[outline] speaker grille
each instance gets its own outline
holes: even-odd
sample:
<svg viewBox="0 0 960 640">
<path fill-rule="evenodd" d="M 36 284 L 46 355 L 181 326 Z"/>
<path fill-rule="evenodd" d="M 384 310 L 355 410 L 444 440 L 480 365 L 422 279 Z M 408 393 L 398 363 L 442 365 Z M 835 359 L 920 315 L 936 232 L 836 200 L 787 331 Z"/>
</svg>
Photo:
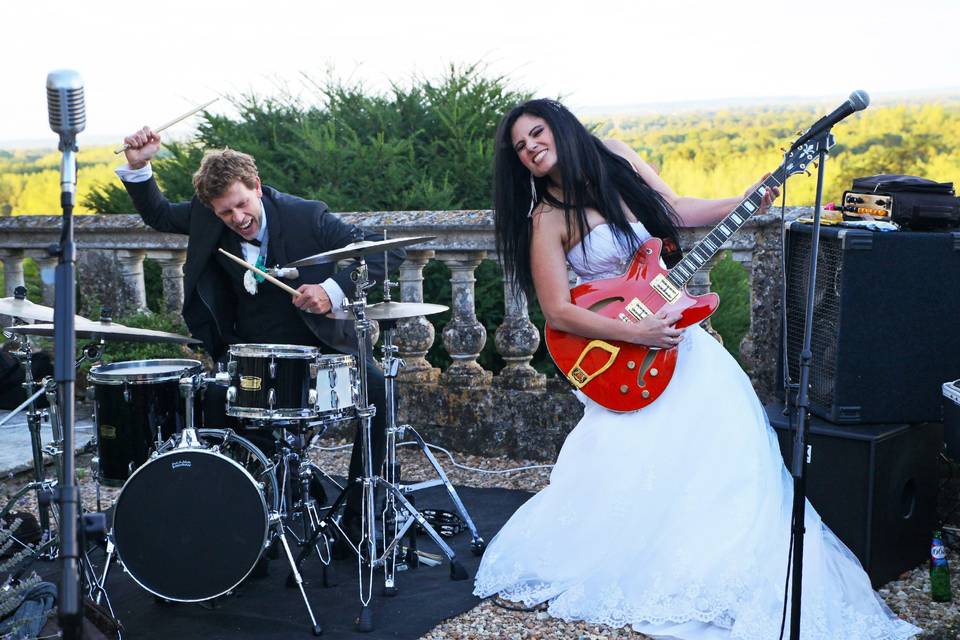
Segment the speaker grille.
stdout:
<svg viewBox="0 0 960 640">
<path fill-rule="evenodd" d="M 821 236 L 818 253 L 811 346 L 812 358 L 810 376 L 810 401 L 826 406 L 833 405 L 837 365 L 841 287 L 842 283 L 842 247 L 838 238 L 826 238 Z M 788 233 L 787 297 L 787 326 L 788 370 L 792 382 L 799 382 L 799 365 L 800 351 L 803 343 L 804 319 L 812 235 L 808 233 Z"/>
</svg>

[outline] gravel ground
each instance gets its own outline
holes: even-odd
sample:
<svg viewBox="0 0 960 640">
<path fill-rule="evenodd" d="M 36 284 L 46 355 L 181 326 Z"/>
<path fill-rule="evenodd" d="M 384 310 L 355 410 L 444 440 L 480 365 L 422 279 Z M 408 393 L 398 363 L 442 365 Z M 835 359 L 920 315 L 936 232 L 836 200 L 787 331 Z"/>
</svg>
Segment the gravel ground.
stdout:
<svg viewBox="0 0 960 640">
<path fill-rule="evenodd" d="M 640 639 L 648 637 L 628 628 L 616 629 L 600 625 L 566 622 L 550 617 L 543 611 L 520 612 L 503 609 L 486 600 L 468 612 L 443 622 L 423 636 L 424 640 L 452 640 L 553 639 L 592 640 L 604 638 Z M 960 537 L 954 537 L 958 542 L 947 552 L 951 567 L 954 602 L 942 604 L 931 602 L 928 570 L 926 563 L 882 587 L 878 593 L 898 616 L 925 629 L 920 638 L 927 640 L 960 639 L 960 553 Z M 458 465 L 500 473 L 484 473 L 455 466 L 446 455 L 438 451 L 435 455 L 454 484 L 481 488 L 494 487 L 535 491 L 544 487 L 549 481 L 549 467 L 503 473 L 507 469 L 542 464 L 532 461 L 454 454 Z M 311 454 L 324 471 L 332 475 L 345 475 L 351 450 L 345 441 L 321 440 Z M 425 457 L 412 447 L 399 447 L 398 455 L 406 482 L 434 477 L 432 468 Z M 91 458 L 88 453 L 77 461 L 81 474 L 81 493 L 84 505 L 91 509 L 96 508 L 95 489 L 90 474 L 85 472 Z M 0 500 L 4 500 L 30 478 L 21 475 L 5 479 L 0 486 Z M 950 509 L 946 499 L 960 494 L 960 480 L 951 480 L 945 488 L 944 509 Z M 118 489 L 101 488 L 101 502 L 109 506 Z M 20 509 L 36 510 L 32 495 L 21 500 Z M 950 520 L 951 525 L 957 525 L 955 514 Z"/>
</svg>

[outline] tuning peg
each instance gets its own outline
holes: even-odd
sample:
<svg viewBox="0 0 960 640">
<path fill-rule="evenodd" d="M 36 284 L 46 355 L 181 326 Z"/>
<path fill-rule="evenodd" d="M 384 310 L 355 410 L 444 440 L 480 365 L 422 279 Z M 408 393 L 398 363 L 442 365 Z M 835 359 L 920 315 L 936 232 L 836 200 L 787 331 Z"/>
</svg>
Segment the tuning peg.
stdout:
<svg viewBox="0 0 960 640">
<path fill-rule="evenodd" d="M 785 154 L 787 153 L 787 149 L 782 147 L 780 147 L 780 151 Z"/>
<path fill-rule="evenodd" d="M 806 177 L 812 177 L 812 175 L 809 170 L 804 169 L 804 173 L 808 176 Z"/>
<path fill-rule="evenodd" d="M 818 168 L 819 166 L 818 161 L 814 161 L 813 160 L 812 165 L 814 168 Z"/>
</svg>

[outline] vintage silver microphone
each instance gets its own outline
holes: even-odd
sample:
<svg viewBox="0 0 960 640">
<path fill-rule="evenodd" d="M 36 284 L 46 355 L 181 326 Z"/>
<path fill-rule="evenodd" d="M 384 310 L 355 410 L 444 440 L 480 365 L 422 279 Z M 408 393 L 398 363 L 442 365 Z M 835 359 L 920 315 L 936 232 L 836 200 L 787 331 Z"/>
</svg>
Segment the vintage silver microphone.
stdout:
<svg viewBox="0 0 960 640">
<path fill-rule="evenodd" d="M 60 136 L 59 149 L 63 154 L 61 165 L 61 193 L 72 193 L 76 190 L 76 135 L 84 130 L 86 124 L 83 80 L 78 72 L 70 70 L 58 70 L 49 73 L 46 82 L 49 122 L 51 129 Z"/>
</svg>

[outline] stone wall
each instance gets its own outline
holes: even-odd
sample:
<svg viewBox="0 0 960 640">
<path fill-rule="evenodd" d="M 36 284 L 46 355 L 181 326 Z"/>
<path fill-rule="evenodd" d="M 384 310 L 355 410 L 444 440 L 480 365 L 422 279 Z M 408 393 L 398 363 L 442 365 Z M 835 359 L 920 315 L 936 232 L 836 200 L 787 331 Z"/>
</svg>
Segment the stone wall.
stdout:
<svg viewBox="0 0 960 640">
<path fill-rule="evenodd" d="M 540 342 L 540 330 L 529 321 L 526 300 L 505 289 L 504 320 L 494 335 L 495 347 L 507 365 L 497 375 L 482 368 L 476 360 L 487 336 L 475 313 L 474 288 L 476 267 L 485 259 L 495 259 L 491 211 L 406 211 L 338 214 L 347 222 L 388 233 L 389 237 L 432 236 L 429 240 L 410 248 L 399 275 L 401 301 L 446 304 L 452 308 L 451 319 L 439 335 L 423 316 L 398 322 L 394 341 L 405 364 L 398 378 L 398 421 L 413 425 L 431 440 L 468 452 L 546 460 L 554 459 L 565 436 L 582 415 L 582 407 L 565 380 L 545 377 L 528 364 Z M 162 268 L 166 309 L 179 311 L 183 298 L 182 270 L 187 237 L 153 232 L 136 215 L 76 216 L 75 233 L 78 249 L 78 287 L 86 315 L 96 316 L 100 311 L 89 304 L 93 299 L 113 307 L 115 316 L 145 306 L 143 259 L 157 260 Z M 725 246 L 751 276 L 751 329 L 741 345 L 741 354 L 762 400 L 772 399 L 779 334 L 780 230 L 778 215 L 753 217 Z M 22 260 L 29 256 L 50 273 L 57 261 L 48 257 L 46 248 L 59 240 L 60 218 L 53 216 L 0 218 L 0 258 L 3 262 L 8 297 L 23 280 Z M 451 300 L 423 300 L 422 270 L 432 260 L 440 260 L 451 270 Z M 454 363 L 443 372 L 426 362 L 425 355 L 438 337 Z M 709 291 L 711 262 L 688 285 L 693 294 Z M 683 229 L 681 243 L 688 249 L 709 229 Z M 42 300 L 53 305 L 52 278 L 42 286 Z M 790 218 L 809 210 L 797 209 L 789 211 Z"/>
</svg>

